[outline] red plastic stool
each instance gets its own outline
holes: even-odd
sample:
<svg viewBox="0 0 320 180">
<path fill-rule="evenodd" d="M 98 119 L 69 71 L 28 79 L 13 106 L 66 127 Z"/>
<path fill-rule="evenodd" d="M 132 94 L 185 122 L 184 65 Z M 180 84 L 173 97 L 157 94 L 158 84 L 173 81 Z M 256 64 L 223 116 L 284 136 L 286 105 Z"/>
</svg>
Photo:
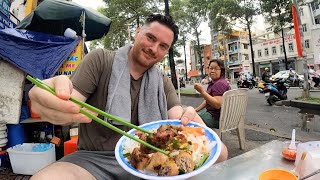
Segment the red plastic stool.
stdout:
<svg viewBox="0 0 320 180">
<path fill-rule="evenodd" d="M 77 151 L 77 147 L 78 137 L 76 136 L 77 137 L 72 137 L 71 140 L 64 142 L 64 156 L 65 156 L 74 152 Z"/>
</svg>

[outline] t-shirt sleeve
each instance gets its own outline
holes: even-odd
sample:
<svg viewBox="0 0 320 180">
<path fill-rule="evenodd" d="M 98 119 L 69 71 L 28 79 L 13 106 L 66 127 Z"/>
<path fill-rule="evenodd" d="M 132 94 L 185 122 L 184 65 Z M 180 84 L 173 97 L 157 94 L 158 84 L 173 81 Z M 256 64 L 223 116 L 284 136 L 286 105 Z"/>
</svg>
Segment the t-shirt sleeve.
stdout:
<svg viewBox="0 0 320 180">
<path fill-rule="evenodd" d="M 212 96 L 223 96 L 224 92 L 225 92 L 231 89 L 229 84 L 227 83 L 229 82 L 223 81 L 220 81 L 216 82 L 213 86 L 212 91 L 211 95 L 212 93 Z"/>
<path fill-rule="evenodd" d="M 167 103 L 167 108 L 169 111 L 172 107 L 177 106 L 181 106 L 181 102 L 180 102 L 175 89 L 171 81 L 168 77 L 168 76 L 164 74 L 163 76 L 164 90 L 166 95 Z"/>
<path fill-rule="evenodd" d="M 77 68 L 70 78 L 73 84 L 73 87 L 83 95 L 88 98 L 95 90 L 98 84 L 100 78 L 99 74 L 101 73 L 101 67 L 102 69 L 104 65 L 103 62 L 103 58 L 104 50 L 102 49 L 96 49 L 86 54 L 88 55 L 85 55 L 82 61 Z"/>
</svg>

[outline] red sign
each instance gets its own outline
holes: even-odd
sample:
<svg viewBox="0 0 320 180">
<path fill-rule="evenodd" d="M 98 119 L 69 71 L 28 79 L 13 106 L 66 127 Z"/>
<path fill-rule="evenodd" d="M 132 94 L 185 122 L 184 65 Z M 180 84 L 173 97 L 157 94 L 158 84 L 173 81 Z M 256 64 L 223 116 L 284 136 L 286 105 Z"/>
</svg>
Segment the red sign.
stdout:
<svg viewBox="0 0 320 180">
<path fill-rule="evenodd" d="M 294 4 L 292 4 L 292 12 L 294 25 L 295 35 L 297 47 L 298 56 L 301 57 L 302 57 L 302 46 L 300 34 L 298 19 L 296 7 L 295 8 Z"/>
</svg>

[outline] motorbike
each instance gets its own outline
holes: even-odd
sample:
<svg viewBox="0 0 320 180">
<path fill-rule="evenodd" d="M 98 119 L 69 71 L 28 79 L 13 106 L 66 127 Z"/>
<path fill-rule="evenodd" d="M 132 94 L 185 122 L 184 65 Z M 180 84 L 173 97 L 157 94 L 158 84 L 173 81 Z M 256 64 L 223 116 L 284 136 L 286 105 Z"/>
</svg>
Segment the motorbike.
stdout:
<svg viewBox="0 0 320 180">
<path fill-rule="evenodd" d="M 308 88 L 309 90 L 314 89 L 315 89 L 314 84 L 315 86 L 315 82 L 310 78 L 308 80 Z M 300 80 L 299 87 L 300 89 L 304 89 L 304 80 L 302 80 L 301 82 Z M 320 85 L 317 87 L 315 88 L 320 88 Z"/>
<path fill-rule="evenodd" d="M 264 94 L 267 101 L 269 105 L 274 105 L 276 101 L 286 100 L 287 98 L 287 88 L 285 84 L 285 80 L 281 79 L 276 79 L 270 83 L 265 83 L 264 86 Z"/>
<path fill-rule="evenodd" d="M 252 80 L 238 80 L 237 83 L 237 87 L 240 88 L 246 88 L 253 89 L 253 85 Z"/>
<path fill-rule="evenodd" d="M 265 92 L 264 91 L 264 86 L 265 82 L 261 80 L 258 84 L 257 87 L 258 87 L 258 91 L 261 93 Z"/>
<path fill-rule="evenodd" d="M 186 86 L 182 78 L 180 78 L 179 81 L 180 88 L 185 88 Z"/>
</svg>

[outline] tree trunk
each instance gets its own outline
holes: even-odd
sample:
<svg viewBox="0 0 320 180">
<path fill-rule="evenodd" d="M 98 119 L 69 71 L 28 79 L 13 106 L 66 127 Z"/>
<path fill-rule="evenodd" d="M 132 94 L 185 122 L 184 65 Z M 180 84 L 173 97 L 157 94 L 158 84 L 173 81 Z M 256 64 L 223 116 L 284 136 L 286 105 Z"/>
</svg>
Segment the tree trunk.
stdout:
<svg viewBox="0 0 320 180">
<path fill-rule="evenodd" d="M 252 64 L 252 68 L 253 76 L 256 77 L 255 67 L 254 54 L 253 48 L 252 37 L 250 25 L 251 24 L 247 23 L 247 27 L 249 32 L 249 39 L 250 47 Z"/>
<path fill-rule="evenodd" d="M 185 60 L 185 79 L 187 82 L 188 78 L 187 71 L 187 67 L 186 54 L 186 50 L 185 43 L 186 45 L 185 36 L 183 36 L 184 52 Z"/>
<path fill-rule="evenodd" d="M 140 27 L 140 18 L 138 14 L 137 17 L 137 27 Z"/>
<path fill-rule="evenodd" d="M 178 87 L 176 73 L 175 66 L 173 51 L 173 47 L 172 45 L 170 49 L 169 50 L 169 54 L 168 52 L 169 57 L 169 61 L 171 72 L 171 80 L 176 90 L 177 88 L 178 90 Z M 165 14 L 166 16 L 170 16 L 169 9 L 169 4 L 168 0 L 164 0 L 165 4 Z"/>
<path fill-rule="evenodd" d="M 225 67 L 227 67 L 227 53 L 226 40 L 226 36 L 224 32 L 223 37 L 223 41 L 224 55 L 224 63 Z M 229 70 L 226 70 L 225 73 L 225 77 L 228 79 L 230 79 L 229 74 Z M 225 68 L 228 69 L 229 69 L 229 68 Z"/>
<path fill-rule="evenodd" d="M 282 40 L 283 49 L 284 53 L 285 63 L 284 61 L 285 65 L 285 69 L 288 70 L 287 56 L 286 52 L 285 43 L 284 36 L 284 32 L 283 28 L 281 28 Z"/>
<path fill-rule="evenodd" d="M 195 30 L 197 41 L 197 49 L 199 60 L 200 65 L 201 79 L 203 76 L 203 65 L 201 55 L 200 42 L 199 38 L 199 34 L 196 28 Z"/>
</svg>

